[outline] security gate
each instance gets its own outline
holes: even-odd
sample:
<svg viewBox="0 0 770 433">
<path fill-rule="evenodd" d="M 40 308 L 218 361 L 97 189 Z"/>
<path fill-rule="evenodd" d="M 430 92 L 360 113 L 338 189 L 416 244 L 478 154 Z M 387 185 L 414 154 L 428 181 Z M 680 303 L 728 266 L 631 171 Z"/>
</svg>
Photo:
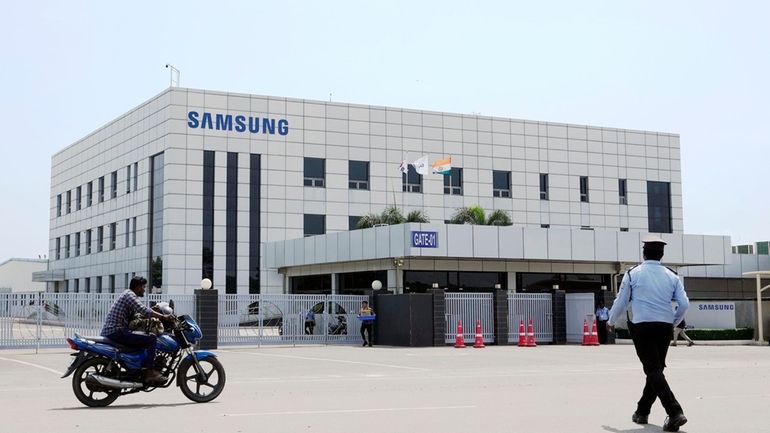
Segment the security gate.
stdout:
<svg viewBox="0 0 770 433">
<path fill-rule="evenodd" d="M 566 320 L 567 342 L 574 343 L 581 343 L 583 339 L 583 330 L 584 320 L 588 322 L 589 330 L 595 318 L 594 313 L 594 293 L 568 293 L 566 296 Z"/>
<path fill-rule="evenodd" d="M 530 320 L 533 322 L 534 334 L 537 342 L 547 342 L 549 343 L 553 341 L 553 329 L 552 296 L 550 293 L 510 293 L 508 297 L 509 314 L 508 317 L 508 327 L 509 331 L 508 338 L 509 343 L 517 343 L 519 336 L 519 327 L 523 321 L 526 329 Z"/>
<path fill-rule="evenodd" d="M 481 321 L 483 339 L 485 343 L 489 343 L 494 342 L 493 293 L 445 293 L 446 321 L 445 343 L 454 343 L 456 336 L 456 329 L 458 321 L 462 321 L 463 329 L 463 335 L 466 343 L 475 341 L 475 328 L 477 319 Z"/>
</svg>

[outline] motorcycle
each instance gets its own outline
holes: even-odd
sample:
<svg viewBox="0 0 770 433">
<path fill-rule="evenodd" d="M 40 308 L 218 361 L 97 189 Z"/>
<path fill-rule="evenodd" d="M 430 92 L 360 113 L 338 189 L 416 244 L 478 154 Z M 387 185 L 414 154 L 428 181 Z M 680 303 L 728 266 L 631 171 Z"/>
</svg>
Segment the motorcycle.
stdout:
<svg viewBox="0 0 770 433">
<path fill-rule="evenodd" d="M 74 373 L 72 380 L 73 392 L 79 401 L 88 407 L 104 407 L 110 405 L 120 396 L 140 392 L 150 392 L 158 388 L 167 388 L 174 382 L 187 398 L 198 403 L 209 402 L 215 399 L 224 389 L 226 377 L 224 368 L 213 352 L 198 350 L 193 351 L 192 346 L 202 338 L 201 329 L 193 319 L 186 315 L 177 316 L 170 330 L 158 336 L 155 354 L 148 350 L 126 347 L 104 337 L 83 337 L 77 334 L 66 340 L 70 347 L 77 352 L 70 355 L 75 357 L 62 379 Z M 142 381 L 141 367 L 147 356 L 154 356 L 155 367 L 168 379 L 163 383 L 146 383 Z"/>
<path fill-rule="evenodd" d="M 336 318 L 336 323 L 334 322 L 329 323 L 328 330 L 328 335 L 347 335 L 347 318 L 343 315 L 337 315 Z"/>
</svg>

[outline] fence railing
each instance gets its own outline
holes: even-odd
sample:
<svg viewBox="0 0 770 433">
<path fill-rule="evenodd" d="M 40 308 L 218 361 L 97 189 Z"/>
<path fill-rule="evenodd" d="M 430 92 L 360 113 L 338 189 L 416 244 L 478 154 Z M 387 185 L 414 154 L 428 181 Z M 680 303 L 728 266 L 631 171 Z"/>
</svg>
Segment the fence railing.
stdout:
<svg viewBox="0 0 770 433">
<path fill-rule="evenodd" d="M 463 336 L 466 342 L 473 342 L 475 338 L 475 327 L 477 320 L 481 320 L 482 334 L 485 343 L 489 343 L 494 342 L 494 329 L 493 304 L 494 302 L 492 293 L 445 293 L 445 312 L 446 318 L 445 343 L 452 343 L 455 341 L 458 321 L 462 321 L 463 329 Z"/>
<path fill-rule="evenodd" d="M 338 295 L 219 295 L 218 335 L 219 343 L 224 345 L 233 344 L 256 345 L 267 344 L 316 344 L 356 343 L 361 341 L 358 329 L 357 313 L 362 301 L 369 300 L 368 296 Z M 62 346 L 66 344 L 65 339 L 76 333 L 83 335 L 98 335 L 111 305 L 119 294 L 79 293 L 37 293 L 0 293 L 0 348 L 21 348 Z M 188 314 L 195 318 L 195 295 L 168 295 L 148 294 L 143 299 L 148 305 L 173 299 L 176 315 Z"/>
<path fill-rule="evenodd" d="M 519 334 L 519 329 L 521 322 L 527 327 L 530 320 L 533 322 L 534 334 L 537 341 L 542 342 L 553 342 L 553 334 L 552 295 L 548 293 L 510 293 L 508 297 L 509 310 L 508 319 L 508 339 L 509 343 L 513 343 L 518 342 Z"/>
</svg>

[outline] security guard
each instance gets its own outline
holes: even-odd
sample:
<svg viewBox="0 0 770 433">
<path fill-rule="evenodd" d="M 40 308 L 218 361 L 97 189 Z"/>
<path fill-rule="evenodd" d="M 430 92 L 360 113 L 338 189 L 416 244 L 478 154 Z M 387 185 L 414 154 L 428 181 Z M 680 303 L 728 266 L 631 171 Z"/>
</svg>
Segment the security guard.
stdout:
<svg viewBox="0 0 770 433">
<path fill-rule="evenodd" d="M 634 317 L 627 323 L 638 356 L 646 376 L 646 383 L 635 412 L 632 416 L 632 421 L 638 424 L 647 424 L 652 404 L 659 398 L 668 415 L 663 425 L 663 431 L 675 432 L 688 421 L 670 388 L 663 373 L 667 352 L 672 336 L 673 326 L 682 320 L 689 305 L 689 302 L 682 283 L 675 272 L 660 264 L 666 243 L 659 237 L 651 235 L 643 238 L 643 254 L 644 262 L 628 270 L 623 277 L 619 293 L 611 309 L 607 326 L 610 331 L 630 305 Z M 674 313 L 671 303 L 673 299 L 678 305 L 678 309 Z"/>
</svg>

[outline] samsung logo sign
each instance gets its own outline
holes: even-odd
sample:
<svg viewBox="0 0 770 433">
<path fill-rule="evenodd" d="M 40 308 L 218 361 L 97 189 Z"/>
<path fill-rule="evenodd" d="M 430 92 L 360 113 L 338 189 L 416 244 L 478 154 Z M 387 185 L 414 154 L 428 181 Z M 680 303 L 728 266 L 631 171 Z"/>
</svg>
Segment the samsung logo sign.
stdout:
<svg viewBox="0 0 770 433">
<path fill-rule="evenodd" d="M 289 131 L 289 124 L 287 119 L 281 119 L 263 118 L 241 115 L 234 115 L 229 114 L 189 111 L 187 124 L 189 128 L 196 128 L 225 131 L 246 132 L 254 134 L 260 134 L 279 135 L 286 136 Z"/>
<path fill-rule="evenodd" d="M 734 310 L 735 308 L 734 304 L 698 304 L 698 311 L 727 311 Z"/>
</svg>

